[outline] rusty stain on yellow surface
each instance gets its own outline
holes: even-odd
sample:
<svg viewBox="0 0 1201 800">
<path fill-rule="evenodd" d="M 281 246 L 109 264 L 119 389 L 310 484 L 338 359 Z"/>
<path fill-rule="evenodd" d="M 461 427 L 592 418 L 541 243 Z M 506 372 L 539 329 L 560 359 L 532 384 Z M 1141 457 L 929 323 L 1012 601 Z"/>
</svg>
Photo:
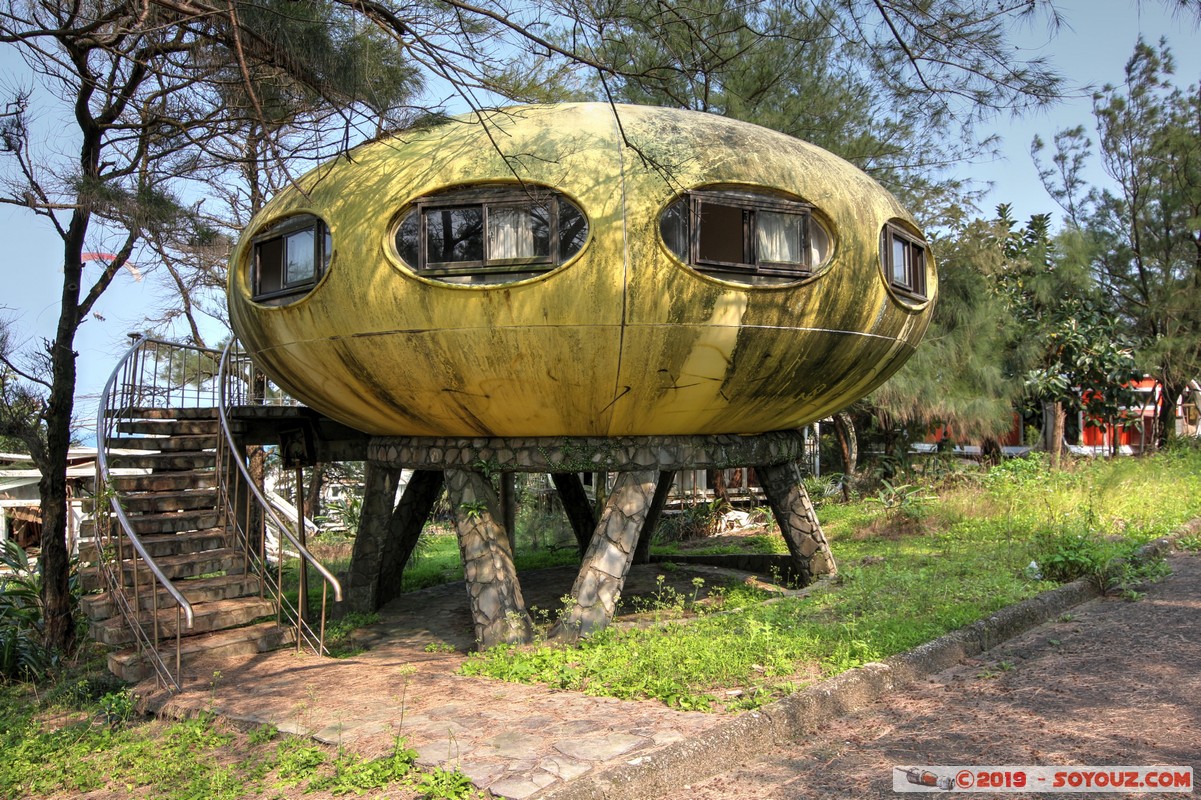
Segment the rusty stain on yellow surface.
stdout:
<svg viewBox="0 0 1201 800">
<path fill-rule="evenodd" d="M 604 104 L 565 104 L 484 112 L 361 146 L 300 179 L 299 187 L 283 191 L 253 220 L 232 259 L 228 294 L 232 327 L 257 363 L 299 400 L 360 430 L 391 435 L 619 435 L 751 433 L 795 427 L 835 411 L 881 384 L 910 355 L 928 324 L 937 282 L 930 257 L 926 303 L 909 303 L 889 290 L 880 264 L 879 237 L 885 222 L 912 219 L 890 194 L 852 165 L 814 146 L 763 128 L 707 114 L 636 106 L 616 106 Z M 420 277 L 400 259 L 393 240 L 401 214 L 414 200 L 446 188 L 523 181 L 559 190 L 587 215 L 591 232 L 581 251 L 560 267 L 533 279 L 502 285 L 452 285 Z M 659 215 L 684 189 L 728 185 L 805 200 L 832 236 L 833 255 L 816 277 L 784 286 L 746 286 L 699 274 L 666 249 L 659 232 Z M 299 212 L 321 216 L 331 231 L 334 257 L 321 281 L 304 298 L 275 307 L 250 299 L 251 236 Z"/>
</svg>

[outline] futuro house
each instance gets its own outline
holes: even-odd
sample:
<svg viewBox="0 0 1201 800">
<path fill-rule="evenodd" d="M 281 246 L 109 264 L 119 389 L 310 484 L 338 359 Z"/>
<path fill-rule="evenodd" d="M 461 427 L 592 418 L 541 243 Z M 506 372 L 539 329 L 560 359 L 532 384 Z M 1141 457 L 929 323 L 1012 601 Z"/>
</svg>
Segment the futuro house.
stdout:
<svg viewBox="0 0 1201 800">
<path fill-rule="evenodd" d="M 232 326 L 256 363 L 296 398 L 340 421 L 371 434 L 427 436 L 597 436 L 754 433 L 797 427 L 839 409 L 881 384 L 910 356 L 928 324 L 937 288 L 933 257 L 912 218 L 887 191 L 851 164 L 815 146 L 764 128 L 704 113 L 646 107 L 586 103 L 512 108 L 461 117 L 368 143 L 313 171 L 271 201 L 252 221 L 233 255 L 228 294 Z"/>
</svg>

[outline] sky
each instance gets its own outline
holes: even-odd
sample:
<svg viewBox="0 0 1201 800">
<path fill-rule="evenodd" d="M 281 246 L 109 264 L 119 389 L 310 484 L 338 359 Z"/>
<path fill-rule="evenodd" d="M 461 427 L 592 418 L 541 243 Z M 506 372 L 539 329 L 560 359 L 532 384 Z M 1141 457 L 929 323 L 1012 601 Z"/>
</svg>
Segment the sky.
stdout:
<svg viewBox="0 0 1201 800">
<path fill-rule="evenodd" d="M 997 119 L 981 130 L 1002 136 L 1001 154 L 997 160 L 961 166 L 954 174 L 993 186 L 981 203 L 981 213 L 990 213 L 999 202 L 1010 202 L 1019 221 L 1037 213 L 1059 211 L 1042 188 L 1028 149 L 1035 134 L 1049 142 L 1056 131 L 1083 123 L 1091 131 L 1091 91 L 1106 83 L 1121 84 L 1123 69 L 1140 34 L 1150 43 L 1166 37 L 1177 61 L 1176 85 L 1187 86 L 1201 82 L 1201 36 L 1190 18 L 1175 19 L 1155 0 L 1062 0 L 1056 3 L 1066 22 L 1054 35 L 1042 27 L 1014 31 L 1014 41 L 1022 50 L 1019 56 L 1046 55 L 1068 79 L 1076 95 L 1048 110 L 1019 119 Z M 22 209 L 0 205 L 0 233 L 6 243 L 7 257 L 0 266 L 0 315 L 11 322 L 16 341 L 34 345 L 52 336 L 57 322 L 61 275 L 59 240 L 45 223 Z M 142 319 L 159 303 L 150 280 L 139 281 L 124 272 L 98 303 L 95 317 L 83 323 L 77 339 L 78 367 L 77 415 L 82 429 L 94 428 L 96 401 L 116 362 L 129 345 L 128 333 L 142 330 Z M 15 82 L 20 65 L 9 46 L 0 46 L 0 88 L 7 90 Z M 1106 181 L 1097 164 L 1092 164 L 1087 179 L 1095 185 Z M 55 129 L 54 115 L 42 117 L 48 131 Z M 72 143 L 63 141 L 65 151 Z"/>
</svg>

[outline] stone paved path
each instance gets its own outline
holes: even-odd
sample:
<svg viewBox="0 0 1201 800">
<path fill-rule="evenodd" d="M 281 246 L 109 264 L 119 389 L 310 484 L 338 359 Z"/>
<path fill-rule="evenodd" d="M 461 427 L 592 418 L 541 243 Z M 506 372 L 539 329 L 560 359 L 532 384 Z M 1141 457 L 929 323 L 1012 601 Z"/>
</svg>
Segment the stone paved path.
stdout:
<svg viewBox="0 0 1201 800">
<path fill-rule="evenodd" d="M 724 719 L 718 715 L 674 711 L 654 702 L 625 701 L 454 674 L 474 640 L 465 587 L 458 583 L 405 595 L 384 609 L 380 623 L 359 632 L 369 651 L 349 659 L 329 659 L 287 651 L 265 654 L 245 661 L 185 666 L 185 692 L 171 699 L 146 684 L 137 689 L 156 708 L 173 715 L 209 710 L 246 723 L 274 723 L 281 731 L 309 735 L 373 758 L 391 750 L 399 734 L 420 754 L 419 764 L 455 764 L 478 785 L 502 797 L 523 798 L 556 783 L 643 756 L 682 738 L 700 736 Z M 569 589 L 576 572 L 573 567 L 541 571 L 523 587 L 529 605 L 550 609 Z M 735 572 L 699 566 L 666 573 L 680 592 L 693 593 L 692 578 L 699 574 L 716 587 Z M 626 594 L 655 592 L 661 568 L 635 565 L 627 581 Z M 454 645 L 458 652 L 425 652 L 430 642 Z"/>
</svg>

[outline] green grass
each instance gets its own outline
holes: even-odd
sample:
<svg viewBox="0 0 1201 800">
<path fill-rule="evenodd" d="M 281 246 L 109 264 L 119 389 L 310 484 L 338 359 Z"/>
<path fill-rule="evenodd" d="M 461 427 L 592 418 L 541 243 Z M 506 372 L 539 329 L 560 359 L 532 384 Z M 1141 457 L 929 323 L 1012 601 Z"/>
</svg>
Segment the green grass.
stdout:
<svg viewBox="0 0 1201 800">
<path fill-rule="evenodd" d="M 207 715 L 176 722 L 135 718 L 112 719 L 102 712 L 116 693 L 128 697 L 128 689 L 110 689 L 114 679 L 99 674 L 99 662 L 89 672 L 60 677 L 48 693 L 35 693 L 31 684 L 0 685 L 0 798 L 73 796 L 99 790 L 115 795 L 137 795 L 169 800 L 237 800 L 241 798 L 293 799 L 318 791 L 341 795 L 386 791 L 391 798 L 464 798 L 480 796 L 458 770 L 425 771 L 415 766 L 416 753 L 399 736 L 391 753 L 377 759 L 364 759 L 352 753 L 281 734 L 271 725 L 243 731 Z M 429 786 L 445 792 L 436 795 Z"/>
<path fill-rule="evenodd" d="M 451 533 L 427 533 L 422 547 L 406 567 L 402 579 L 403 591 L 411 591 L 431 586 L 463 580 L 464 573 L 456 536 Z M 575 546 L 540 549 L 525 546 L 519 529 L 518 547 L 514 555 L 514 564 L 518 572 L 578 564 L 579 558 Z"/>
<path fill-rule="evenodd" d="M 877 503 L 823 504 L 818 513 L 839 565 L 839 578 L 805 597 L 764 604 L 751 597 L 727 598 L 719 613 L 702 613 L 697 620 L 665 622 L 648 629 L 606 630 L 571 648 L 543 644 L 526 648 L 498 647 L 474 656 L 464 664 L 463 672 L 623 698 L 653 698 L 676 707 L 711 710 L 753 708 L 809 682 L 912 648 L 1056 585 L 1055 581 L 1088 576 L 1109 589 L 1128 581 L 1155 577 L 1155 568 L 1132 567 L 1125 561 L 1138 545 L 1167 533 L 1201 512 L 1201 451 L 1183 450 L 1147 458 L 1088 461 L 1052 474 L 1039 459 L 1010 462 L 988 474 L 959 482 L 919 508 L 891 512 Z"/>
</svg>

